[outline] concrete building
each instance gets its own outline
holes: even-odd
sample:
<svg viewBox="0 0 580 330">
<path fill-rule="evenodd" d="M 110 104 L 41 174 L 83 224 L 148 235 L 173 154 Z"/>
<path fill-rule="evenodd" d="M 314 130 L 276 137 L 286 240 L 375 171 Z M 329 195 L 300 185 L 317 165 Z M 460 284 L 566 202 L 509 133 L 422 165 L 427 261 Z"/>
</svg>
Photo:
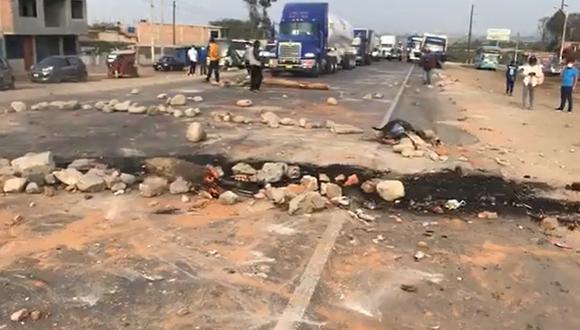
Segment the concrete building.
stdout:
<svg viewBox="0 0 580 330">
<path fill-rule="evenodd" d="M 152 42 L 157 46 L 180 46 L 201 45 L 208 44 L 210 37 L 219 38 L 222 36 L 222 28 L 217 26 L 195 25 L 176 25 L 175 30 L 175 44 L 173 41 L 173 24 L 168 24 L 150 23 L 146 21 L 141 21 L 137 27 L 137 36 L 139 46 L 150 46 Z"/>
<path fill-rule="evenodd" d="M 88 32 L 86 0 L 0 0 L 0 26 L 2 39 L 0 43 L 2 55 L 6 57 L 16 72 L 28 70 L 30 66 L 48 56 L 57 55 L 78 54 L 78 36 Z"/>
</svg>

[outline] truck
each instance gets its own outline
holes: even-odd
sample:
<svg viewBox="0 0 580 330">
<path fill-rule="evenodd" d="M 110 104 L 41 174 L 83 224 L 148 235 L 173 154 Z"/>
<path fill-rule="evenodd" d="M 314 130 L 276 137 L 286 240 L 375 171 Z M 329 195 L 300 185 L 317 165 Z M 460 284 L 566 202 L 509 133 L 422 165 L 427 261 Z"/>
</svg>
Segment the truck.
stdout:
<svg viewBox="0 0 580 330">
<path fill-rule="evenodd" d="M 363 28 L 358 28 L 353 30 L 354 39 L 352 44 L 355 49 L 356 47 L 356 58 L 357 64 L 364 65 L 370 65 L 373 57 L 373 52 L 378 46 L 374 31 L 369 29 Z"/>
<path fill-rule="evenodd" d="M 389 61 L 393 59 L 393 51 L 397 45 L 397 41 L 396 36 L 392 35 L 384 35 L 380 37 L 380 53 L 383 58 L 389 60 Z"/>
<path fill-rule="evenodd" d="M 422 48 L 424 40 L 424 36 L 418 35 L 412 35 L 407 38 L 406 53 L 407 61 L 410 62 L 415 62 L 420 60 L 423 54 L 422 53 Z"/>
<path fill-rule="evenodd" d="M 329 3 L 289 3 L 284 6 L 280 23 L 277 45 L 277 59 L 271 62 L 271 71 L 274 76 L 281 72 L 305 73 L 315 77 L 323 73 L 334 73 L 341 69 L 353 69 L 356 65 L 356 53 L 352 46 L 353 38 L 351 25 L 345 20 L 329 13 Z"/>
<path fill-rule="evenodd" d="M 443 63 L 446 62 L 447 57 L 448 37 L 444 35 L 440 35 L 425 33 L 423 37 L 423 41 L 422 48 L 427 49 L 433 54 L 435 54 L 439 63 Z"/>
</svg>

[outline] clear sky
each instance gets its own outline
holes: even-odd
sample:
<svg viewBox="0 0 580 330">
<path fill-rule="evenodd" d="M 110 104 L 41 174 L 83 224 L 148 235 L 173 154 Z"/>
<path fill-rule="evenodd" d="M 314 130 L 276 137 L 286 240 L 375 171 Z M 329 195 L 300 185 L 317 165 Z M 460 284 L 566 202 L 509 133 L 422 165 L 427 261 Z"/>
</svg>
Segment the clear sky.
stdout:
<svg viewBox="0 0 580 330">
<path fill-rule="evenodd" d="M 537 22 L 540 17 L 549 15 L 555 11 L 555 7 L 560 7 L 560 0 L 393 0 L 327 0 L 330 4 L 332 12 L 346 19 L 353 25 L 372 28 L 381 33 L 433 32 L 454 35 L 466 34 L 469 17 L 469 10 L 471 3 L 475 4 L 475 20 L 474 31 L 479 34 L 485 33 L 488 27 L 509 28 L 524 35 L 535 35 L 537 30 Z M 177 22 L 182 23 L 204 24 L 211 20 L 222 18 L 246 18 L 247 10 L 242 0 L 177 0 Z M 120 21 L 124 23 L 133 23 L 150 15 L 150 0 L 87 0 L 90 21 Z M 166 23 L 171 21 L 171 0 L 153 0 L 156 6 L 154 20 L 160 20 L 160 10 L 162 6 Z M 284 3 L 292 2 L 288 0 L 278 0 L 271 10 L 271 16 L 274 21 L 278 21 Z M 570 11 L 580 12 L 580 0 L 567 0 L 570 4 Z M 299 0 L 304 3 L 309 0 Z"/>
</svg>

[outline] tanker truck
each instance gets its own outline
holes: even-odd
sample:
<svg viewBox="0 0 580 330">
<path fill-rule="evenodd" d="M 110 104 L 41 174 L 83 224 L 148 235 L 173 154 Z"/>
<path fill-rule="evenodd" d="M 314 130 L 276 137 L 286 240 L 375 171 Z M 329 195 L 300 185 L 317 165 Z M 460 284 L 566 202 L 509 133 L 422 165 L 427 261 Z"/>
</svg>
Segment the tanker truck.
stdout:
<svg viewBox="0 0 580 330">
<path fill-rule="evenodd" d="M 317 76 L 323 73 L 334 73 L 340 69 L 352 69 L 356 67 L 356 51 L 352 46 L 353 37 L 351 25 L 346 21 L 329 13 L 329 3 L 288 3 L 284 7 L 280 24 L 277 49 L 277 61 L 272 61 L 271 71 L 274 76 L 281 72 L 304 73 L 313 76 Z"/>
</svg>

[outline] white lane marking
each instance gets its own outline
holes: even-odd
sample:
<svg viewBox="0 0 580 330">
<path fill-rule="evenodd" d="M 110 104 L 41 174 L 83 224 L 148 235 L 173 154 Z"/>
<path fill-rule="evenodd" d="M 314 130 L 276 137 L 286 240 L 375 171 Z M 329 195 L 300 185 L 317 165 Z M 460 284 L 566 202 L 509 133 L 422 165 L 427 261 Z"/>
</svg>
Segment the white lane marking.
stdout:
<svg viewBox="0 0 580 330">
<path fill-rule="evenodd" d="M 316 248 L 301 278 L 299 286 L 295 290 L 274 330 L 288 330 L 297 329 L 303 321 L 303 317 L 309 305 L 315 290 L 319 282 L 324 268 L 344 223 L 348 218 L 344 212 L 334 212 L 328 215 L 331 217 L 330 223 L 324 233 L 321 241 Z"/>
<path fill-rule="evenodd" d="M 379 127 L 382 127 L 386 125 L 389 121 L 391 117 L 399 103 L 403 93 L 416 65 L 414 63 L 409 70 L 409 71 L 399 90 L 387 112 L 385 115 L 381 124 Z"/>
</svg>

